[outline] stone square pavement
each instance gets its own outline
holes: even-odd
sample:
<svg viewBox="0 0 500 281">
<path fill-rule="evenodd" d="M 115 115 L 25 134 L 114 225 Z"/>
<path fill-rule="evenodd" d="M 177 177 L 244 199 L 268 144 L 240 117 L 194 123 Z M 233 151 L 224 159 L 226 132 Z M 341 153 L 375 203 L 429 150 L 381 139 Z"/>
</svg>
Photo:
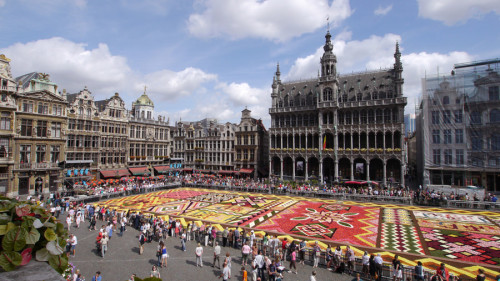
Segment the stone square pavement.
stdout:
<svg viewBox="0 0 500 281">
<path fill-rule="evenodd" d="M 108 244 L 108 251 L 103 259 L 97 252 L 95 243 L 98 231 L 88 231 L 89 222 L 85 221 L 79 228 L 72 224 L 70 233 L 76 234 L 78 242 L 75 257 L 70 257 L 69 261 L 79 269 L 87 281 L 91 280 L 96 271 L 101 271 L 102 281 L 126 281 L 134 273 L 141 278 L 150 277 L 151 267 L 157 263 L 156 251 L 158 242 L 146 243 L 143 255 L 139 255 L 138 231 L 129 226 L 122 237 L 118 233 L 113 233 L 112 237 Z M 166 243 L 169 256 L 166 268 L 160 268 L 161 278 L 166 281 L 189 281 L 222 280 L 218 278 L 222 270 L 212 266 L 213 258 L 213 248 L 209 246 L 204 248 L 203 260 L 204 264 L 203 268 L 196 267 L 194 250 L 197 244 L 193 241 L 187 241 L 187 251 L 181 251 L 180 238 L 168 237 Z M 230 280 L 242 280 L 241 271 L 241 251 L 228 247 L 222 247 L 221 258 L 228 251 L 232 257 L 232 276 Z M 297 264 L 298 274 L 284 272 L 284 281 L 308 281 L 313 270 L 312 265 L 306 261 L 305 265 Z M 321 267 L 316 269 L 318 281 L 333 280 L 345 281 L 352 280 L 352 276 L 333 273 Z M 246 268 L 249 273 L 249 281 L 251 280 L 251 268 L 248 264 Z M 104 222 L 97 221 L 96 226 L 97 230 Z M 66 214 L 61 214 L 60 218 L 63 222 Z M 289 262 L 285 263 L 288 269 Z"/>
</svg>

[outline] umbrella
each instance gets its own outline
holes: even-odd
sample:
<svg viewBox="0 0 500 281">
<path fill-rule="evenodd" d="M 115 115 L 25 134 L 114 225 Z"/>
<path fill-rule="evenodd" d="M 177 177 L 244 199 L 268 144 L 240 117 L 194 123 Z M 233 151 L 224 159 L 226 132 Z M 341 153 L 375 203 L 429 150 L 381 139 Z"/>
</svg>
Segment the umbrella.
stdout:
<svg viewBox="0 0 500 281">
<path fill-rule="evenodd" d="M 347 184 L 362 184 L 362 182 L 354 181 L 347 181 L 343 183 Z"/>
</svg>

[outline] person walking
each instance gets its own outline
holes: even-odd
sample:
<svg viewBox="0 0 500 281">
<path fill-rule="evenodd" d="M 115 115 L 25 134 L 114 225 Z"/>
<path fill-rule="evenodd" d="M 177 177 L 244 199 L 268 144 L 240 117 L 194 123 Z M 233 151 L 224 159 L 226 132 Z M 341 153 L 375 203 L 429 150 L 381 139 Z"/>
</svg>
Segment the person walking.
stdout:
<svg viewBox="0 0 500 281">
<path fill-rule="evenodd" d="M 219 277 L 219 278 L 223 278 L 223 281 L 227 281 L 231 278 L 230 271 L 227 264 L 225 263 L 223 264 L 224 268 L 220 276 Z"/>
<path fill-rule="evenodd" d="M 202 260 L 203 248 L 199 242 L 198 245 L 195 250 L 196 260 L 196 266 L 204 267 L 203 266 Z"/>
<path fill-rule="evenodd" d="M 102 281 L 102 279 L 100 271 L 97 271 L 95 275 L 92 277 L 92 281 Z"/>
<path fill-rule="evenodd" d="M 289 272 L 291 273 L 292 272 L 292 268 L 296 269 L 295 270 L 294 274 L 298 274 L 296 265 L 297 251 L 295 250 L 290 253 L 290 263 L 289 268 L 290 268 Z"/>
<path fill-rule="evenodd" d="M 316 274 L 317 276 L 316 271 L 312 271 L 312 273 L 310 277 L 310 281 L 317 281 L 316 276 Z"/>
<path fill-rule="evenodd" d="M 402 272 L 401 263 L 399 260 L 399 259 L 398 255 L 395 255 L 393 261 L 392 260 L 393 268 L 393 281 L 401 281 L 402 279 Z"/>
<path fill-rule="evenodd" d="M 145 240 L 146 242 L 145 236 L 143 232 L 140 232 L 139 239 L 140 246 L 139 250 L 139 254 L 142 255 L 144 250 L 144 246 Z"/>
<path fill-rule="evenodd" d="M 217 261 L 219 270 L 220 268 L 220 258 L 221 248 L 217 241 L 216 243 L 215 241 L 214 254 L 213 264 L 212 267 L 215 267 L 216 260 Z"/>
<path fill-rule="evenodd" d="M 305 257 L 306 247 L 307 245 L 304 239 L 302 239 L 299 244 L 299 264 L 300 262 L 303 266 L 305 261 Z"/>
<path fill-rule="evenodd" d="M 164 243 L 163 241 L 160 241 L 158 246 L 157 247 L 156 258 L 157 256 L 157 266 L 161 267 L 162 255 L 162 251 Z"/>
<path fill-rule="evenodd" d="M 245 243 L 242 247 L 241 252 L 242 250 L 242 265 L 245 266 L 247 265 L 247 261 L 251 250 L 250 245 L 249 247 L 248 243 Z"/>
<path fill-rule="evenodd" d="M 109 239 L 105 233 L 101 239 L 101 256 L 104 258 L 106 251 L 107 253 L 108 247 L 108 243 Z"/>
<path fill-rule="evenodd" d="M 182 251 L 186 251 L 186 235 L 187 234 L 183 233 L 180 235 L 181 245 Z"/>
<path fill-rule="evenodd" d="M 317 240 L 313 249 L 313 259 L 314 261 L 313 268 L 317 268 L 318 266 L 321 254 L 321 249 Z"/>
<path fill-rule="evenodd" d="M 223 242 L 223 247 L 226 247 L 229 233 L 228 227 L 226 227 L 223 232 L 222 234 Z"/>
</svg>

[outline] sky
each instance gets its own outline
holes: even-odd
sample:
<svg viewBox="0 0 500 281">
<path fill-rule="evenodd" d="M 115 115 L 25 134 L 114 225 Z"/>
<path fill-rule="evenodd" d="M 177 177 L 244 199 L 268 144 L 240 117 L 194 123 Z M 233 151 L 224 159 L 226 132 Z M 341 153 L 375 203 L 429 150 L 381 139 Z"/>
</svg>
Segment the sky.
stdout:
<svg viewBox="0 0 500 281">
<path fill-rule="evenodd" d="M 148 96 L 154 101 L 156 114 L 169 117 L 172 125 L 178 120 L 193 121 L 205 118 L 216 118 L 221 122 L 239 122 L 242 110 L 246 107 L 252 111 L 252 116 L 270 124 L 271 86 L 277 63 L 279 63 L 283 81 L 316 78 L 328 27 L 333 37 L 334 51 L 337 57 L 337 71 L 341 74 L 392 67 L 394 60 L 395 43 L 399 42 L 403 61 L 404 94 L 408 99 L 406 113 L 413 113 L 421 92 L 421 79 L 426 76 L 449 74 L 455 63 L 459 63 L 500 57 L 500 0 L 369 0 L 119 0 L 0 0 L 0 53 L 11 59 L 13 77 L 32 72 L 49 73 L 52 80 L 69 93 L 76 93 L 87 87 L 96 100 L 108 99 L 117 91 L 130 109 L 133 101 L 143 94 L 145 85 Z"/>
</svg>

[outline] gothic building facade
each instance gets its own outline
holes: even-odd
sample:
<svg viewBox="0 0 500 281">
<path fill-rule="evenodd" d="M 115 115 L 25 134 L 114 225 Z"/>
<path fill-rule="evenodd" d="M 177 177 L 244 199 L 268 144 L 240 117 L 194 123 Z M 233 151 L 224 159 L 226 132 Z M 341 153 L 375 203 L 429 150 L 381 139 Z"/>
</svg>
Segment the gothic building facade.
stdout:
<svg viewBox="0 0 500 281">
<path fill-rule="evenodd" d="M 404 109 L 407 101 L 403 94 L 402 62 L 398 43 L 394 54 L 395 62 L 393 68 L 346 75 L 339 75 L 336 68 L 337 58 L 333 51 L 330 32 L 327 32 L 321 63 L 321 70 L 317 79 L 289 82 L 281 82 L 279 64 L 272 83 L 272 106 L 269 111 L 271 116 L 269 174 L 282 179 L 303 180 L 318 180 L 322 183 L 349 180 L 374 181 L 386 184 L 404 184 L 405 165 L 403 140 L 404 128 Z"/>
</svg>

